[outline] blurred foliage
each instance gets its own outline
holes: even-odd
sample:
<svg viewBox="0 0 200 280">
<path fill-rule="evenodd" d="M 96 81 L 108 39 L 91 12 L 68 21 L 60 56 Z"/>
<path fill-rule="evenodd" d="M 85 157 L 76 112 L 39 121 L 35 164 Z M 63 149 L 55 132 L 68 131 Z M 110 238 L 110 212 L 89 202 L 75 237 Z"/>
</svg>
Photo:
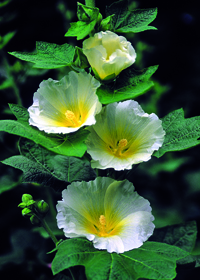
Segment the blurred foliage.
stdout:
<svg viewBox="0 0 200 280">
<path fill-rule="evenodd" d="M 199 94 L 200 82 L 199 78 L 200 66 L 199 44 L 197 38 L 200 22 L 198 11 L 198 3 L 193 0 L 189 2 L 185 0 L 180 3 L 172 1 L 146 0 L 142 1 L 131 1 L 130 6 L 137 8 L 158 7 L 158 15 L 153 25 L 159 30 L 133 34 L 127 33 L 127 39 L 132 42 L 137 54 L 136 66 L 138 70 L 154 65 L 160 65 L 153 77 L 154 85 L 147 94 L 137 98 L 144 110 L 149 113 L 153 112 L 162 117 L 172 111 L 180 108 L 184 109 L 186 118 L 200 115 L 199 110 Z M 66 73 L 66 67 L 51 70 L 43 69 L 34 69 L 31 64 L 19 60 L 7 53 L 13 51 L 30 52 L 35 51 L 35 41 L 44 41 L 61 45 L 67 43 L 75 46 L 76 40 L 72 37 L 64 37 L 72 21 L 76 21 L 76 1 L 62 0 L 46 0 L 42 1 L 36 0 L 8 0 L 0 2 L 0 20 L 1 24 L 0 45 L 0 89 L 1 93 L 0 114 L 1 119 L 14 119 L 7 104 L 12 103 L 29 107 L 32 103 L 33 94 L 42 80 L 50 78 L 61 79 Z M 0 163 L 0 210 L 3 214 L 0 221 L 1 229 L 0 278 L 10 280 L 15 275 L 22 280 L 26 279 L 43 280 L 49 279 L 62 280 L 71 279 L 70 273 L 53 277 L 50 269 L 51 255 L 45 254 L 53 249 L 52 241 L 46 238 L 46 233 L 40 228 L 34 228 L 29 221 L 23 218 L 17 206 L 20 202 L 23 193 L 29 193 L 39 200 L 44 199 L 50 204 L 50 211 L 46 220 L 58 236 L 63 233 L 57 229 L 55 217 L 55 204 L 62 196 L 52 190 L 34 184 L 20 183 L 22 172 L 9 166 Z M 199 163 L 200 147 L 199 146 L 180 152 L 168 153 L 159 159 L 155 158 L 148 162 L 139 165 L 132 171 L 127 173 L 127 177 L 136 187 L 138 193 L 150 201 L 157 228 L 193 220 L 197 221 L 197 229 L 200 233 L 200 167 Z M 18 137 L 0 131 L 0 160 L 19 154 L 18 147 Z M 183 268 L 178 268 L 177 280 L 199 279 L 199 269 L 191 265 Z M 85 279 L 83 267 L 72 270 L 77 279 Z M 105 1 L 96 0 L 96 5 L 104 17 L 105 17 Z M 200 255 L 200 234 L 197 233 L 197 242 L 193 250 L 194 255 Z M 108 0 L 106 4 L 110 5 L 114 1 Z M 82 47 L 81 40 L 77 46 Z"/>
</svg>

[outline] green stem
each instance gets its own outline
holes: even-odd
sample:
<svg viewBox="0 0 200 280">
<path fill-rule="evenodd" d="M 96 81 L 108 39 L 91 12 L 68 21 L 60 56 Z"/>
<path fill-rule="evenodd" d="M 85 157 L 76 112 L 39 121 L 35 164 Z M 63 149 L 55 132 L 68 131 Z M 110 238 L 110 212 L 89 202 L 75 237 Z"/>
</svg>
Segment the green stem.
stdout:
<svg viewBox="0 0 200 280">
<path fill-rule="evenodd" d="M 55 246 L 58 242 L 57 238 L 55 236 L 49 227 L 45 220 L 46 219 L 40 219 L 41 223 L 41 224 L 46 231 L 49 235 L 55 244 Z"/>
<path fill-rule="evenodd" d="M 95 7 L 95 0 L 85 0 L 85 4 L 86 6 Z"/>
</svg>

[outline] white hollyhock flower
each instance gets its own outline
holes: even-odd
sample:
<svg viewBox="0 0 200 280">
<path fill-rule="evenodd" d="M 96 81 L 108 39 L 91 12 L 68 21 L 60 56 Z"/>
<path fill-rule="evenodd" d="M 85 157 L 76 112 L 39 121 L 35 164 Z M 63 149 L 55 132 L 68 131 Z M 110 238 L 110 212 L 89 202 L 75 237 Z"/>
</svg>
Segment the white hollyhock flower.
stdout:
<svg viewBox="0 0 200 280">
<path fill-rule="evenodd" d="M 102 31 L 87 39 L 83 43 L 83 52 L 86 56 L 95 74 L 102 80 L 106 80 L 113 79 L 124 69 L 125 69 L 134 63 L 136 58 L 136 53 L 130 42 L 127 41 L 125 37 L 118 35 L 110 31 Z"/>
<path fill-rule="evenodd" d="M 134 191 L 134 186 L 128 180 L 120 181 L 116 181 L 110 178 L 97 177 L 94 181 L 86 182 L 73 182 L 67 189 L 62 192 L 63 200 L 58 202 L 57 207 L 57 221 L 58 227 L 63 229 L 65 236 L 70 238 L 79 237 L 84 237 L 93 242 L 94 247 L 98 249 L 105 249 L 110 253 L 114 252 L 121 253 L 140 247 L 152 234 L 155 226 L 152 222 L 155 219 L 151 213 L 151 208 L 149 202 Z"/>
<path fill-rule="evenodd" d="M 30 117 L 29 124 L 37 127 L 41 130 L 43 130 L 48 133 L 68 133 L 76 131 L 81 127 L 87 125 L 91 125 L 95 123 L 95 114 L 99 113 L 101 109 L 101 105 L 96 94 L 96 90 L 101 84 L 93 77 L 85 72 L 77 73 L 72 71 L 59 81 L 49 79 L 40 83 L 39 88 L 34 94 L 33 101 L 33 105 L 28 110 Z"/>
<path fill-rule="evenodd" d="M 163 144 L 165 132 L 164 131 L 161 124 L 162 123 L 154 113 L 150 114 L 145 113 L 137 102 L 132 100 L 122 102 L 109 104 L 103 108 L 101 112 L 96 117 L 96 124 L 87 129 L 91 132 L 86 140 L 87 150 L 92 157 L 91 166 L 94 168 L 104 169 L 109 168 L 113 168 L 117 170 L 131 169 L 133 164 L 137 164 L 144 161 L 148 161 L 154 151 L 159 149 Z"/>
</svg>

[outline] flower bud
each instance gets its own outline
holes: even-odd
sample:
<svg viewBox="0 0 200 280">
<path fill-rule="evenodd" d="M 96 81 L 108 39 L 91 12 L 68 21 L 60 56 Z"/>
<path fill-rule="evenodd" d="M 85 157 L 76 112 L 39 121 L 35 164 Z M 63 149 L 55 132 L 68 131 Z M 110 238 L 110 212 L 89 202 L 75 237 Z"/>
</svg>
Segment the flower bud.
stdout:
<svg viewBox="0 0 200 280">
<path fill-rule="evenodd" d="M 28 203 L 29 200 L 33 200 L 33 197 L 29 194 L 23 194 L 22 197 L 22 202 L 27 203 Z"/>
<path fill-rule="evenodd" d="M 83 52 L 86 56 L 94 72 L 96 77 L 102 80 L 109 80 L 113 79 L 124 69 L 130 66 L 135 62 L 136 56 L 135 51 L 130 42 L 129 43 L 124 36 L 120 36 L 110 31 L 101 32 L 95 34 L 94 36 L 84 40 L 83 45 Z"/>
<path fill-rule="evenodd" d="M 32 215 L 32 211 L 28 208 L 24 208 L 22 211 L 22 215 L 25 216 L 31 216 Z"/>
<path fill-rule="evenodd" d="M 41 201 L 37 202 L 37 209 L 39 213 L 44 214 L 48 212 L 49 208 L 49 205 L 43 200 L 39 200 Z"/>
</svg>

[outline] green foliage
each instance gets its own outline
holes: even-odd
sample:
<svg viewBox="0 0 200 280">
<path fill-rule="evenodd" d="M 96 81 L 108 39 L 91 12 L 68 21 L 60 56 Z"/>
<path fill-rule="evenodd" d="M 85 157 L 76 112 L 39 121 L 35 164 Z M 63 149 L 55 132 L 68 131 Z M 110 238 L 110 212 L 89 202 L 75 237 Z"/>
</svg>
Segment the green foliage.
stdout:
<svg viewBox="0 0 200 280">
<path fill-rule="evenodd" d="M 153 86 L 153 82 L 148 80 L 158 68 L 157 64 L 156 66 L 151 66 L 142 70 L 136 70 L 132 67 L 130 67 L 122 71 L 122 72 L 119 76 L 114 82 L 107 84 L 102 85 L 101 87 L 97 89 L 97 94 L 101 103 L 106 104 L 121 101 L 128 99 L 133 99 L 143 94 L 149 89 Z"/>
<path fill-rule="evenodd" d="M 167 243 L 167 244 L 176 246 L 190 253 L 192 253 L 193 250 L 196 242 L 197 233 L 197 229 L 196 222 L 194 221 L 189 221 L 184 223 L 176 225 L 168 226 L 161 228 L 155 229 L 154 232 L 153 236 L 151 236 L 149 240 Z M 196 267 L 200 266 L 200 256 L 196 256 L 191 254 L 177 261 L 178 264 L 187 264 L 194 263 Z"/>
<path fill-rule="evenodd" d="M 112 18 L 116 15 L 111 15 L 107 17 L 101 21 L 101 25 L 100 28 L 102 31 L 111 30 L 112 26 Z"/>
<path fill-rule="evenodd" d="M 80 3 L 78 3 L 78 9 L 77 14 L 79 21 L 71 23 L 70 24 L 71 26 L 68 31 L 65 35 L 66 36 L 71 37 L 69 36 L 75 37 L 73 36 L 77 37 L 77 40 L 83 39 L 84 38 L 89 35 L 89 34 L 94 32 L 94 27 L 95 29 L 96 24 L 100 22 L 102 18 L 101 14 L 99 13 L 99 9 L 94 7 L 89 7 L 84 5 Z"/>
<path fill-rule="evenodd" d="M 166 243 L 170 245 L 176 246 L 188 252 L 192 252 L 193 249 L 196 241 L 197 233 L 197 229 L 196 222 L 194 221 L 190 221 L 176 225 L 168 226 L 161 228 L 155 229 L 152 237 L 150 237 L 150 240 L 155 241 L 162 242 Z"/>
<path fill-rule="evenodd" d="M 74 133 L 71 133 L 67 135 L 48 134 L 44 132 L 39 130 L 35 127 L 31 126 L 28 121 L 29 117 L 28 111 L 23 107 L 18 105 L 10 104 L 10 108 L 13 113 L 16 117 L 18 121 L 12 120 L 0 120 L 0 131 L 4 131 L 13 134 L 33 140 L 36 143 L 41 145 L 49 150 L 62 155 L 82 157 L 85 152 L 87 147 L 83 141 L 85 140 L 89 132 L 85 130 L 80 130 Z"/>
<path fill-rule="evenodd" d="M 170 113 L 162 119 L 162 126 L 166 133 L 164 142 L 161 148 L 153 154 L 155 156 L 159 158 L 167 152 L 184 150 L 197 145 L 200 144 L 200 140 L 197 139 L 200 137 L 200 116 L 190 118 L 186 119 L 184 117 L 184 113 L 183 109 L 179 109 Z"/>
<path fill-rule="evenodd" d="M 15 32 L 10 32 L 3 36 L 4 37 L 0 36 L 0 50 L 13 38 L 16 32 L 14 31 Z"/>
<path fill-rule="evenodd" d="M 10 4 L 8 3 L 12 1 L 10 0 L 4 0 L 6 1 L 2 1 L 0 4 L 0 8 L 6 6 L 8 4 Z"/>
<path fill-rule="evenodd" d="M 10 54 L 22 60 L 23 60 L 34 63 L 34 68 L 52 69 L 71 65 L 74 56 L 75 50 L 73 46 L 66 43 L 62 45 L 53 44 L 53 43 L 42 42 L 38 41 L 40 42 L 36 42 L 36 53 L 30 53 L 14 51 L 15 52 L 9 52 L 9 55 Z"/>
<path fill-rule="evenodd" d="M 0 177 L 0 194 L 1 194 L 6 191 L 8 191 L 18 186 L 19 184 L 19 182 L 15 182 L 17 181 L 13 178 L 12 174 L 13 176 L 12 172 L 11 174 L 9 173 L 10 174 L 6 174 Z"/>
<path fill-rule="evenodd" d="M 135 33 L 140 32 L 147 30 L 156 30 L 156 28 L 152 26 L 147 26 L 156 18 L 157 14 L 157 8 L 141 9 L 130 11 L 128 8 L 128 0 L 121 0 L 110 5 L 106 10 L 106 16 L 113 15 L 114 13 L 114 17 L 112 19 L 112 31 L 124 33 L 133 32 Z"/>
<path fill-rule="evenodd" d="M 104 280 L 117 280 L 121 279 L 126 280 L 136 280 L 140 278 L 155 279 L 174 279 L 176 275 L 175 269 L 176 267 L 176 261 L 181 258 L 186 257 L 189 253 L 186 252 L 177 247 L 162 243 L 156 242 L 146 242 L 140 248 L 125 252 L 121 254 L 113 253 L 109 253 L 105 250 L 98 250 L 94 248 L 92 242 L 81 238 L 74 238 L 65 241 L 60 244 L 57 249 L 58 249 L 57 253 L 52 263 L 52 270 L 54 275 L 72 266 L 81 265 L 85 266 L 85 271 L 87 279 Z"/>
<path fill-rule="evenodd" d="M 90 163 L 74 157 L 70 157 L 54 154 L 56 153 L 51 152 L 29 140 L 21 139 L 19 143 L 21 155 L 11 157 L 1 162 L 11 166 L 23 171 L 23 175 L 22 182 L 28 182 L 37 183 L 54 188 L 56 191 L 66 187 L 67 183 L 70 183 L 74 181 L 86 181 L 95 179 L 96 175 L 94 171 L 90 166 Z"/>
</svg>

